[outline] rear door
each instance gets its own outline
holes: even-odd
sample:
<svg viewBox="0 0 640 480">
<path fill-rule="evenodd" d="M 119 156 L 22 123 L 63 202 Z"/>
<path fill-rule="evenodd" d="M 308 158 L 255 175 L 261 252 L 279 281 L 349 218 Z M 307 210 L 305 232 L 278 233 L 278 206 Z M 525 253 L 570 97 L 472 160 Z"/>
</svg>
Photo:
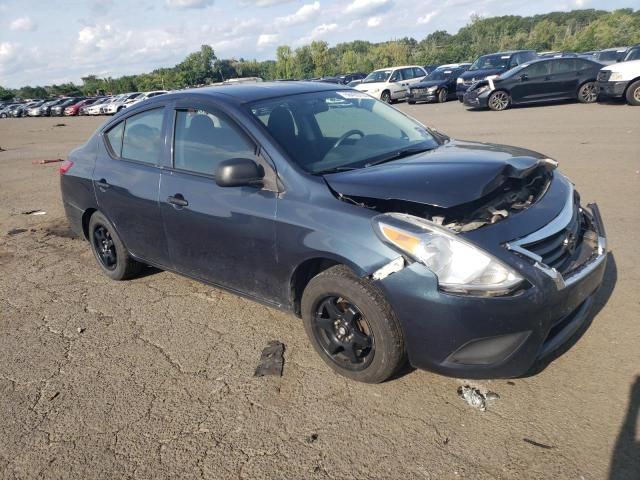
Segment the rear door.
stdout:
<svg viewBox="0 0 640 480">
<path fill-rule="evenodd" d="M 407 94 L 406 77 L 405 79 L 404 69 L 396 69 L 392 74 L 389 81 L 389 87 L 391 91 L 391 95 L 394 100 L 403 98 Z"/>
<path fill-rule="evenodd" d="M 552 98 L 571 98 L 575 97 L 577 91 L 579 78 L 579 72 L 576 66 L 576 59 L 572 58 L 559 58 L 550 61 L 551 67 L 551 73 L 550 89 Z"/>
<path fill-rule="evenodd" d="M 233 119 L 215 105 L 178 102 L 172 114 L 173 155 L 168 167 L 161 173 L 160 202 L 172 265 L 178 271 L 199 279 L 267 300 L 278 297 L 282 286 L 273 281 L 273 273 L 277 262 L 275 244 L 275 220 L 277 191 L 257 186 L 221 187 L 215 183 L 215 171 L 221 161 L 233 158 L 251 158 L 268 170 L 272 168 L 258 152 L 258 146 Z"/>
<path fill-rule="evenodd" d="M 161 159 L 166 154 L 165 143 L 165 106 L 154 106 L 154 108 L 128 116 L 103 133 L 93 177 L 95 191 L 99 208 L 113 224 L 126 247 L 134 256 L 159 266 L 167 266 L 168 256 L 161 215 L 158 203 L 158 194 Z"/>
</svg>

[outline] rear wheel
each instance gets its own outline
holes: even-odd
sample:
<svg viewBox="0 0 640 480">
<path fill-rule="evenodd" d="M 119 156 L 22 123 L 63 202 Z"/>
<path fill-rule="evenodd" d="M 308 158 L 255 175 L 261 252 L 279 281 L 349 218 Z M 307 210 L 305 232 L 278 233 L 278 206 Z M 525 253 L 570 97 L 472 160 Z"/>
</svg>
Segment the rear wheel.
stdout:
<svg viewBox="0 0 640 480">
<path fill-rule="evenodd" d="M 132 258 L 117 234 L 113 226 L 103 214 L 99 212 L 95 212 L 91 217 L 89 224 L 88 237 L 95 257 L 99 265 L 107 276 L 114 280 L 123 280 L 131 278 L 138 274 L 141 270 L 143 265 Z"/>
<path fill-rule="evenodd" d="M 391 96 L 389 91 L 383 91 L 381 95 L 381 100 L 386 103 L 391 104 L 392 102 Z"/>
<path fill-rule="evenodd" d="M 640 79 L 630 85 L 627 89 L 626 94 L 626 99 L 629 104 L 636 106 L 640 106 Z"/>
<path fill-rule="evenodd" d="M 408 100 L 408 104 L 413 105 L 416 103 L 414 100 Z"/>
<path fill-rule="evenodd" d="M 508 108 L 511 101 L 510 97 L 507 92 L 501 90 L 497 90 L 491 94 L 488 100 L 488 105 L 491 110 L 498 111 L 502 111 Z"/>
<path fill-rule="evenodd" d="M 579 87 L 578 92 L 578 98 L 579 102 L 584 103 L 592 103 L 596 102 L 598 97 L 598 93 L 597 88 L 595 82 L 587 82 Z"/>
<path fill-rule="evenodd" d="M 437 101 L 440 103 L 445 103 L 447 100 L 448 96 L 448 92 L 446 88 L 439 89 Z"/>
<path fill-rule="evenodd" d="M 305 289 L 302 297 L 301 308 L 305 329 L 314 348 L 324 361 L 335 371 L 348 378 L 367 383 L 379 383 L 391 377 L 404 362 L 404 342 L 399 324 L 391 308 L 379 290 L 369 282 L 359 278 L 343 265 L 338 265 L 322 272 L 311 280 Z"/>
</svg>

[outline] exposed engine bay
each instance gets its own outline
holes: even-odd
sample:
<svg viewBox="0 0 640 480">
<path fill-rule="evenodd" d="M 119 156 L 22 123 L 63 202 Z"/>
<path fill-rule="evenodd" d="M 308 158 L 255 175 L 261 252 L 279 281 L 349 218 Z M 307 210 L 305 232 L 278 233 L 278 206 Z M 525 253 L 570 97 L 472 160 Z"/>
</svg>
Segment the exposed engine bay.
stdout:
<svg viewBox="0 0 640 480">
<path fill-rule="evenodd" d="M 474 201 L 447 208 L 439 207 L 405 200 L 389 199 L 381 199 L 346 195 L 334 192 L 340 200 L 383 213 L 393 212 L 404 213 L 427 219 L 456 232 L 466 232 L 478 229 L 486 225 L 494 224 L 510 216 L 528 208 L 539 200 L 545 193 L 549 187 L 552 176 L 551 170 L 548 165 L 540 165 L 523 178 L 508 178 L 490 193 Z"/>
</svg>

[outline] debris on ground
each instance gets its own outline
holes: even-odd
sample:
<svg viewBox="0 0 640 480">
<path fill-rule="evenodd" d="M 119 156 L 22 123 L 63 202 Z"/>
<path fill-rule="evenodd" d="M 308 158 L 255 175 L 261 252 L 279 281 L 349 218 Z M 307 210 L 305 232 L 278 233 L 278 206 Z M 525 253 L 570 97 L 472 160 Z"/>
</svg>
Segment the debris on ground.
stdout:
<svg viewBox="0 0 640 480">
<path fill-rule="evenodd" d="M 318 435 L 317 433 L 313 433 L 313 434 L 306 438 L 307 443 L 313 443 L 318 439 Z"/>
<path fill-rule="evenodd" d="M 58 123 L 53 126 L 55 127 L 64 127 L 67 125 L 64 123 Z"/>
<path fill-rule="evenodd" d="M 55 399 L 60 395 L 60 391 L 59 393 L 58 391 L 54 393 L 49 399 L 49 401 L 53 401 Z"/>
<path fill-rule="evenodd" d="M 78 327 L 77 330 L 78 333 L 80 334 L 84 332 L 85 330 L 85 328 L 83 327 Z"/>
<path fill-rule="evenodd" d="M 556 447 L 548 445 L 526 438 L 523 438 L 523 441 L 532 445 L 535 446 L 545 449 L 552 449 Z"/>
<path fill-rule="evenodd" d="M 62 162 L 65 160 L 58 158 L 56 159 L 48 159 L 36 160 L 32 161 L 32 164 L 46 164 Z"/>
<path fill-rule="evenodd" d="M 477 388 L 467 385 L 459 387 L 457 391 L 459 396 L 468 403 L 471 407 L 476 408 L 482 411 L 486 411 L 487 402 L 493 401 L 499 399 L 500 397 L 497 393 L 489 391 L 485 393 L 483 393 Z"/>
<path fill-rule="evenodd" d="M 26 232 L 27 232 L 27 229 L 21 228 L 16 228 L 9 230 L 7 233 L 7 235 L 11 236 Z"/>
<path fill-rule="evenodd" d="M 259 363 L 255 371 L 254 376 L 258 377 L 267 376 L 282 376 L 284 360 L 283 356 L 284 350 L 284 344 L 274 340 L 269 342 L 262 352 Z"/>
<path fill-rule="evenodd" d="M 46 211 L 45 211 L 37 209 L 35 210 L 29 210 L 21 212 L 24 215 L 46 215 Z"/>
<path fill-rule="evenodd" d="M 6 151 L 4 148 L 0 147 L 0 152 L 5 151 Z"/>
</svg>

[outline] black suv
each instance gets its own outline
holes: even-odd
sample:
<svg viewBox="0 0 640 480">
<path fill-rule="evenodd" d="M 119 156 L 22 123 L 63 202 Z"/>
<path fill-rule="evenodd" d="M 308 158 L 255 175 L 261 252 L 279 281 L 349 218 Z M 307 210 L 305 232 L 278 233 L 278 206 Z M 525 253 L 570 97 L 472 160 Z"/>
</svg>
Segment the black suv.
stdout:
<svg viewBox="0 0 640 480">
<path fill-rule="evenodd" d="M 462 102 L 465 93 L 471 85 L 478 81 L 494 75 L 498 75 L 522 64 L 538 58 L 536 52 L 532 50 L 518 50 L 501 52 L 484 55 L 475 60 L 467 72 L 458 77 L 457 81 L 456 92 L 458 100 Z"/>
</svg>

